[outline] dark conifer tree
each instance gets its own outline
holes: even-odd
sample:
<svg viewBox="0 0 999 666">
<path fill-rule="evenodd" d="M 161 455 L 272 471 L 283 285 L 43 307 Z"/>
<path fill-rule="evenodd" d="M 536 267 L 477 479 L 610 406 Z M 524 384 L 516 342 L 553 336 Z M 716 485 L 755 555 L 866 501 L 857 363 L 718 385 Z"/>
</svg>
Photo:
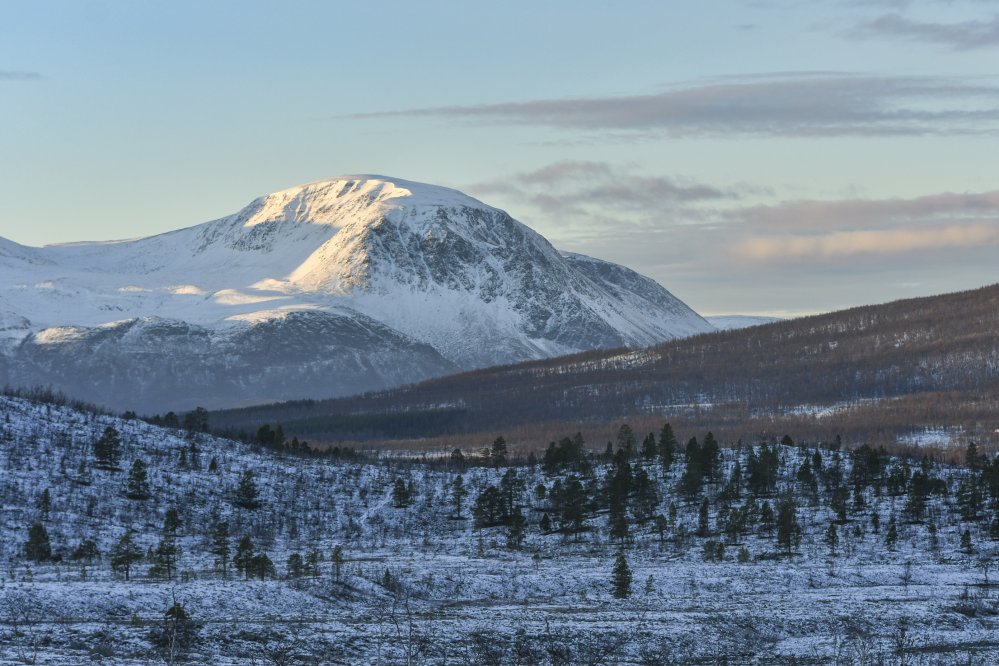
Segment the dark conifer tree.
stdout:
<svg viewBox="0 0 999 666">
<path fill-rule="evenodd" d="M 130 579 L 131 570 L 133 565 L 143 559 L 143 551 L 134 541 L 132 532 L 128 530 L 119 540 L 112 549 L 111 554 L 111 565 L 113 571 L 123 573 L 126 581 Z"/>
<path fill-rule="evenodd" d="M 662 428 L 659 439 L 658 452 L 664 474 L 668 474 L 675 458 L 678 446 L 678 442 L 670 423 L 666 423 Z"/>
<path fill-rule="evenodd" d="M 136 500 L 147 500 L 150 496 L 150 490 L 146 465 L 141 459 L 136 458 L 130 470 L 126 486 L 126 497 Z"/>
<path fill-rule="evenodd" d="M 451 497 L 454 510 L 454 517 L 460 518 L 464 499 L 467 495 L 468 492 L 464 485 L 463 477 L 459 474 L 454 480 L 451 487 Z"/>
<path fill-rule="evenodd" d="M 510 550 L 518 550 L 522 547 L 526 532 L 526 526 L 527 522 L 521 511 L 520 507 L 515 507 L 508 520 L 507 545 Z"/>
<path fill-rule="evenodd" d="M 107 426 L 104 432 L 94 445 L 94 456 L 97 467 L 107 470 L 116 470 L 117 468 L 121 453 L 121 440 L 118 431 L 112 426 Z"/>
<path fill-rule="evenodd" d="M 228 575 L 228 567 L 230 555 L 230 547 L 229 543 L 230 537 L 229 522 L 221 521 L 214 526 L 211 535 L 211 543 L 210 552 L 215 558 L 215 565 L 225 579 Z"/>
<path fill-rule="evenodd" d="M 28 538 L 25 547 L 25 554 L 28 559 L 35 562 L 42 562 L 51 559 L 52 555 L 52 550 L 50 540 L 47 531 L 42 523 L 38 522 L 31 525 L 28 531 Z"/>
<path fill-rule="evenodd" d="M 895 550 L 898 538 L 898 531 L 895 516 L 891 516 L 886 533 L 885 542 L 888 550 L 893 551 Z"/>
<path fill-rule="evenodd" d="M 248 469 L 243 472 L 234 494 L 234 504 L 239 507 L 249 510 L 254 510 L 260 507 L 259 492 L 255 482 L 253 470 Z"/>
<path fill-rule="evenodd" d="M 612 574 L 612 594 L 615 598 L 622 599 L 628 598 L 631 594 L 632 574 L 623 549 L 618 552 Z"/>
<path fill-rule="evenodd" d="M 392 496 L 393 506 L 396 508 L 404 508 L 410 505 L 410 493 L 403 479 L 401 478 L 396 478 L 393 485 Z"/>
<path fill-rule="evenodd" d="M 508 454 L 506 440 L 501 436 L 494 440 L 490 449 L 490 461 L 494 468 L 499 468 L 507 463 Z"/>
<path fill-rule="evenodd" d="M 785 552 L 789 554 L 799 545 L 801 538 L 801 528 L 797 521 L 796 514 L 797 507 L 793 498 L 791 495 L 786 495 L 780 502 L 777 520 L 777 543 Z"/>
<path fill-rule="evenodd" d="M 243 574 L 248 581 L 254 573 L 253 568 L 255 555 L 252 541 L 249 535 L 246 535 L 238 542 L 235 554 L 233 558 L 233 563 L 239 573 Z"/>
<path fill-rule="evenodd" d="M 657 457 L 658 451 L 655 436 L 651 431 L 644 439 L 642 445 L 642 456 L 644 460 L 651 461 Z"/>
</svg>

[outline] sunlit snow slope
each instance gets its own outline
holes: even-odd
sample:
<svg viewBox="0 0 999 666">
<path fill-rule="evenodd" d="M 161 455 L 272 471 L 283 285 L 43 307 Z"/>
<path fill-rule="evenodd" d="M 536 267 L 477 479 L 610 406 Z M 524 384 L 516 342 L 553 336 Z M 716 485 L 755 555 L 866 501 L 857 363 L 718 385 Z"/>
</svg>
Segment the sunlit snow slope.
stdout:
<svg viewBox="0 0 999 666">
<path fill-rule="evenodd" d="M 292 188 L 257 199 L 233 216 L 153 237 L 124 241 L 81 243 L 29 248 L 0 238 L 0 339 L 4 352 L 0 380 L 19 385 L 43 383 L 117 407 L 152 409 L 229 406 L 267 400 L 338 395 L 409 382 L 452 371 L 596 348 L 643 345 L 715 329 L 656 282 L 614 264 L 555 250 L 544 238 L 504 213 L 452 189 L 375 176 L 346 176 Z"/>
</svg>

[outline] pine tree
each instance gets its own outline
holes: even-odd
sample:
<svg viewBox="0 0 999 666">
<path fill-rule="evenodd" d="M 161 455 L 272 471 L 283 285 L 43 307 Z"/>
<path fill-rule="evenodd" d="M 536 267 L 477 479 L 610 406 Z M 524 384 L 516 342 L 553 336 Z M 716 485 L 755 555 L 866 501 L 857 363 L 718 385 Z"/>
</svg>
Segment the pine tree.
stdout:
<svg viewBox="0 0 999 666">
<path fill-rule="evenodd" d="M 835 522 L 830 522 L 825 534 L 825 542 L 829 549 L 831 554 L 835 554 L 838 544 L 838 536 Z"/>
<path fill-rule="evenodd" d="M 249 535 L 246 535 L 238 542 L 235 554 L 233 558 L 233 563 L 238 573 L 243 574 L 248 581 L 253 573 L 253 565 L 255 556 L 253 544 Z"/>
<path fill-rule="evenodd" d="M 405 483 L 400 477 L 394 480 L 392 495 L 393 505 L 396 508 L 404 508 L 410 505 L 410 494 Z"/>
<path fill-rule="evenodd" d="M 544 513 L 540 521 L 539 526 L 542 532 L 546 534 L 552 531 L 551 521 L 548 514 Z"/>
<path fill-rule="evenodd" d="M 42 520 L 48 520 L 51 509 L 51 494 L 49 489 L 45 488 L 39 496 L 38 507 L 41 514 Z"/>
<path fill-rule="evenodd" d="M 891 516 L 886 533 L 886 540 L 885 542 L 888 550 L 893 551 L 895 550 L 898 538 L 898 531 L 895 517 Z"/>
<path fill-rule="evenodd" d="M 697 535 L 703 537 L 708 535 L 709 531 L 709 502 L 706 497 L 702 502 L 699 509 Z"/>
<path fill-rule="evenodd" d="M 974 552 L 971 536 L 970 529 L 966 529 L 961 533 L 960 542 L 960 547 L 962 551 L 967 554 L 970 554 Z"/>
<path fill-rule="evenodd" d="M 228 568 L 230 553 L 229 538 L 230 540 L 229 522 L 221 521 L 214 526 L 211 535 L 211 543 L 210 552 L 215 558 L 215 565 L 225 579 L 228 575 Z"/>
<path fill-rule="evenodd" d="M 146 465 L 141 459 L 137 458 L 133 463 L 129 473 L 126 488 L 126 498 L 137 500 L 147 500 L 150 496 L 150 490 Z"/>
<path fill-rule="evenodd" d="M 266 553 L 258 553 L 252 559 L 250 565 L 250 569 L 253 575 L 262 580 L 267 579 L 273 579 L 277 577 L 276 569 L 272 561 Z"/>
<path fill-rule="evenodd" d="M 632 511 L 637 521 L 641 523 L 646 521 L 652 517 L 658 506 L 659 502 L 659 498 L 654 485 L 646 472 L 643 468 L 639 468 L 634 477 L 634 486 L 635 494 Z"/>
<path fill-rule="evenodd" d="M 632 428 L 627 424 L 622 424 L 617 434 L 617 452 L 623 452 L 625 459 L 629 459 L 634 455 L 635 441 L 634 434 Z"/>
<path fill-rule="evenodd" d="M 760 510 L 760 523 L 761 527 L 768 535 L 772 535 L 776 520 L 772 507 L 769 501 L 765 501 Z"/>
<path fill-rule="evenodd" d="M 521 511 L 519 506 L 514 508 L 514 510 L 509 519 L 509 525 L 507 535 L 507 545 L 510 550 L 519 550 L 523 543 L 525 536 L 527 522 Z"/>
<path fill-rule="evenodd" d="M 173 532 L 166 532 L 160 540 L 153 552 L 153 564 L 149 569 L 149 576 L 160 576 L 164 577 L 168 580 L 173 580 L 174 573 L 177 571 L 177 564 L 180 559 L 181 551 L 180 547 L 177 543 L 177 538 Z"/>
<path fill-rule="evenodd" d="M 255 510 L 261 506 L 259 499 L 259 491 L 255 483 L 253 470 L 248 469 L 243 472 L 234 495 L 234 504 L 242 508 L 250 510 Z"/>
<path fill-rule="evenodd" d="M 292 553 L 287 559 L 286 565 L 287 577 L 291 579 L 297 579 L 302 577 L 304 573 L 303 557 L 298 553 Z"/>
<path fill-rule="evenodd" d="M 134 542 L 132 532 L 128 531 L 122 536 L 112 549 L 111 556 L 111 565 L 113 571 L 123 573 L 126 581 L 130 580 L 130 573 L 133 565 L 143 559 L 143 553 L 141 548 Z"/>
<path fill-rule="evenodd" d="M 663 427 L 660 434 L 658 450 L 664 476 L 668 473 L 674 461 L 678 444 L 677 439 L 670 424 L 666 423 Z"/>
<path fill-rule="evenodd" d="M 641 451 L 643 459 L 650 461 L 655 459 L 658 453 L 655 436 L 654 434 L 650 432 L 643 441 Z"/>
<path fill-rule="evenodd" d="M 321 552 L 317 549 L 313 548 L 307 554 L 305 560 L 305 574 L 315 580 L 317 580 L 320 574 L 320 568 L 319 564 L 321 560 Z"/>
<path fill-rule="evenodd" d="M 583 530 L 587 512 L 587 507 L 589 499 L 586 490 L 578 477 L 574 475 L 569 478 L 559 494 L 559 520 L 561 528 L 576 536 Z"/>
<path fill-rule="evenodd" d="M 508 521 L 512 515 L 516 504 L 520 494 L 525 488 L 525 484 L 523 479 L 518 477 L 514 469 L 511 468 L 506 471 L 501 479 L 499 489 L 504 503 L 503 512 L 504 520 Z"/>
<path fill-rule="evenodd" d="M 791 554 L 794 548 L 799 545 L 801 537 L 801 529 L 796 518 L 796 506 L 793 498 L 789 494 L 780 502 L 777 520 L 777 544 L 785 550 L 787 554 Z"/>
<path fill-rule="evenodd" d="M 344 556 L 342 546 L 337 545 L 333 548 L 331 556 L 332 570 L 334 582 L 339 583 L 341 578 L 342 567 L 344 562 Z"/>
<path fill-rule="evenodd" d="M 175 535 L 180 529 L 182 525 L 178 510 L 172 506 L 165 513 L 163 529 L 165 533 Z"/>
<path fill-rule="evenodd" d="M 43 524 L 39 522 L 31 525 L 28 531 L 28 538 L 25 548 L 25 553 L 27 558 L 35 562 L 42 562 L 51 559 L 52 553 L 51 545 L 48 533 Z"/>
<path fill-rule="evenodd" d="M 632 574 L 627 562 L 623 548 L 618 553 L 613 570 L 612 579 L 612 594 L 615 598 L 622 599 L 628 598 L 631 594 Z"/>
<path fill-rule="evenodd" d="M 468 492 L 464 485 L 463 478 L 460 474 L 454 478 L 451 489 L 452 502 L 454 509 L 454 518 L 460 518 L 464 499 L 467 495 Z"/>
<path fill-rule="evenodd" d="M 610 538 L 623 544 L 630 536 L 629 524 L 627 519 L 626 504 L 622 499 L 617 499 L 611 502 L 608 518 L 608 522 Z"/>
<path fill-rule="evenodd" d="M 508 454 L 506 440 L 501 436 L 496 438 L 492 444 L 490 451 L 490 460 L 493 466 L 497 468 L 506 464 Z"/>
<path fill-rule="evenodd" d="M 99 468 L 107 470 L 116 470 L 121 453 L 121 440 L 118 431 L 112 426 L 107 426 L 103 434 L 94 445 L 94 454 L 96 463 Z"/>
</svg>

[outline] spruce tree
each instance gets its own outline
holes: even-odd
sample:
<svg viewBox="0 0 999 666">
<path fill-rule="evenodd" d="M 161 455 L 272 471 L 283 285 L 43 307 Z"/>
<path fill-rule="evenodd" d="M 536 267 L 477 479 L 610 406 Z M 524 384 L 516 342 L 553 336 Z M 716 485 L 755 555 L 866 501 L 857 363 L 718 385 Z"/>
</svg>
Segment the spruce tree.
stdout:
<svg viewBox="0 0 999 666">
<path fill-rule="evenodd" d="M 612 594 L 615 598 L 622 599 L 628 598 L 631 594 L 632 574 L 627 562 L 623 548 L 618 552 L 613 570 L 612 577 Z"/>
</svg>

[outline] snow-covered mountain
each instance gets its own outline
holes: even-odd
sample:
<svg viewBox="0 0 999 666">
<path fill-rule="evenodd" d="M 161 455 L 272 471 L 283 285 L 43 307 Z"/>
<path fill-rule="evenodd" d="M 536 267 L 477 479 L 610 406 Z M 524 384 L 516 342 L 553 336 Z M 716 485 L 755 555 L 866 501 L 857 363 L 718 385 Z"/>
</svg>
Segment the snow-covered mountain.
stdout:
<svg viewBox="0 0 999 666">
<path fill-rule="evenodd" d="M 230 406 L 269 400 L 340 395 L 405 383 L 459 370 L 598 348 L 646 345 L 715 328 L 657 283 L 623 267 L 579 255 L 558 253 L 545 239 L 504 212 L 451 189 L 374 176 L 346 176 L 291 188 L 257 199 L 234 215 L 174 232 L 127 241 L 80 243 L 30 248 L 0 238 L 0 343 L 4 352 L 0 380 L 20 385 L 41 383 L 117 407 L 154 410 Z"/>
</svg>

